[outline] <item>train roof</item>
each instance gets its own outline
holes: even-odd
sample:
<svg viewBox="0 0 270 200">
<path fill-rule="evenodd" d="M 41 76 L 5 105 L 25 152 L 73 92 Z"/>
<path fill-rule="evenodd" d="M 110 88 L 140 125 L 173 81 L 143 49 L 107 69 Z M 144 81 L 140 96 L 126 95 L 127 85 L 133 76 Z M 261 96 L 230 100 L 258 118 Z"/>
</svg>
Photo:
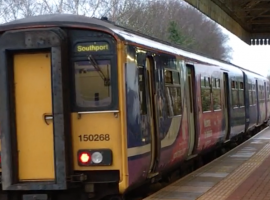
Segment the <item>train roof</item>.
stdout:
<svg viewBox="0 0 270 200">
<path fill-rule="evenodd" d="M 113 24 L 106 20 L 102 20 L 97 18 L 78 15 L 68 14 L 45 14 L 47 15 L 42 15 L 32 16 L 20 19 L 5 23 L 1 25 L 0 26 L 0 31 L 5 31 L 11 29 L 18 28 L 23 26 L 32 25 L 55 25 L 64 26 L 85 25 L 89 25 L 94 26 L 92 25 L 100 26 L 104 28 L 105 27 L 109 28 L 114 26 Z"/>
<path fill-rule="evenodd" d="M 29 26 L 37 26 L 41 27 L 52 26 L 68 27 L 85 26 L 94 26 L 109 30 L 128 41 L 142 45 L 148 44 L 153 48 L 163 51 L 184 56 L 193 59 L 203 61 L 203 62 L 215 65 L 223 65 L 223 67 L 235 67 L 241 70 L 253 73 L 260 76 L 264 76 L 260 74 L 250 70 L 222 60 L 218 60 L 210 57 L 201 53 L 195 52 L 177 45 L 175 45 L 147 35 L 122 27 L 111 22 L 105 18 L 101 19 L 90 17 L 78 15 L 68 14 L 48 14 L 46 15 L 41 15 L 28 17 L 21 19 L 16 20 L 0 25 L 0 32 L 15 29 L 20 29 Z"/>
</svg>

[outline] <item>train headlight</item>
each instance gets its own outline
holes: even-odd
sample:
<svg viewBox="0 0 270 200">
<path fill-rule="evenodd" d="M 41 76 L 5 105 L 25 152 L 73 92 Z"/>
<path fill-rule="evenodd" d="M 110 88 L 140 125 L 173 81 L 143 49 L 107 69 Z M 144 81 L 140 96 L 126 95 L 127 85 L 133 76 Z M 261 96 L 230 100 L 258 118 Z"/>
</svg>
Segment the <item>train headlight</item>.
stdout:
<svg viewBox="0 0 270 200">
<path fill-rule="evenodd" d="M 92 161 L 97 164 L 102 162 L 103 158 L 103 155 L 99 152 L 94 152 L 92 155 Z"/>
<path fill-rule="evenodd" d="M 112 165 L 112 151 L 109 149 L 82 149 L 80 150 L 79 150 L 77 155 L 78 165 L 81 166 L 108 166 Z"/>
</svg>

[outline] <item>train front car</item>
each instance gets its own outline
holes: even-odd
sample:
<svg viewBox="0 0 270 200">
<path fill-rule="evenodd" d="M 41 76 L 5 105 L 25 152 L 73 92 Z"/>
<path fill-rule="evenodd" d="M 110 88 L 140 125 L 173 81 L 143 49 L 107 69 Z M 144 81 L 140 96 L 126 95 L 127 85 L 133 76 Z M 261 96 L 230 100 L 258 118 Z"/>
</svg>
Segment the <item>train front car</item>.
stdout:
<svg viewBox="0 0 270 200">
<path fill-rule="evenodd" d="M 122 80 L 123 68 L 121 55 L 117 56 L 117 49 L 121 52 L 121 41 L 116 39 L 108 28 L 109 24 L 100 20 L 70 15 L 49 15 L 26 18 L 9 23 L 0 26 L 1 35 L 0 40 L 1 51 L 0 56 L 0 81 L 1 97 L 0 104 L 2 159 L 2 194 L 8 194 L 8 199 L 22 199 L 26 200 L 43 199 L 84 199 L 91 198 L 98 199 L 123 192 L 127 186 L 125 145 L 124 124 L 125 118 L 123 98 Z"/>
</svg>

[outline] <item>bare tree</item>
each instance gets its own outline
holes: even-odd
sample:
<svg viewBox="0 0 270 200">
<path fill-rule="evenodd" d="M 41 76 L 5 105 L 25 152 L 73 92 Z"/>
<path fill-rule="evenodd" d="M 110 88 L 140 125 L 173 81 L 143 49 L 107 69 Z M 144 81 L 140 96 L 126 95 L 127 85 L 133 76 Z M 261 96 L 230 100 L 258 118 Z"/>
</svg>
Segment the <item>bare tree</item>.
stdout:
<svg viewBox="0 0 270 200">
<path fill-rule="evenodd" d="M 5 22 L 6 22 L 24 17 L 32 16 L 35 15 L 39 15 L 47 13 L 50 13 L 50 8 L 47 3 L 46 5 L 46 0 L 42 1 L 30 0 L 9 0 L 5 1 L 1 1 L 0 8 L 0 16 L 2 20 L 0 21 Z"/>
<path fill-rule="evenodd" d="M 169 41 L 169 34 L 168 29 L 170 22 L 174 21 L 181 31 L 182 35 L 185 35 L 189 37 L 186 43 L 181 44 L 183 48 L 187 48 L 193 51 L 200 52 L 212 57 L 225 60 L 229 60 L 231 57 L 230 53 L 231 51 L 230 47 L 224 45 L 229 38 L 225 35 L 224 35 L 216 23 L 208 19 L 195 9 L 188 6 L 184 2 L 176 0 L 165 1 L 163 0 L 157 0 L 147 1 L 143 3 L 140 1 L 135 3 L 133 0 L 113 0 L 114 5 L 110 5 L 111 11 L 108 16 L 111 20 L 121 25 L 154 37 L 158 38 L 162 40 Z"/>
<path fill-rule="evenodd" d="M 209 56 L 220 59 L 226 60 L 230 59 L 230 48 L 224 45 L 228 39 L 222 32 L 215 22 L 211 21 L 195 9 L 189 6 L 181 0 L 150 0 L 146 1 L 122 0 L 7 0 L 1 1 L 0 8 L 0 16 L 3 22 L 5 22 L 24 17 L 43 14 L 62 13 L 68 13 L 93 17 L 107 16 L 112 21 L 116 23 L 139 32 L 141 32 L 165 41 L 169 41 L 169 33 L 168 28 L 171 22 L 174 22 L 183 36 L 189 38 L 186 40 L 182 40 L 181 46 L 197 52 L 203 52 Z"/>
<path fill-rule="evenodd" d="M 227 35 L 224 35 L 216 23 L 206 17 L 199 12 L 182 1 L 176 0 L 165 1 L 163 0 L 152 0 L 144 3 L 132 5 L 132 9 L 126 9 L 122 11 L 120 15 L 111 17 L 118 23 L 129 28 L 160 39 L 162 40 L 169 41 L 169 34 L 168 29 L 170 22 L 175 21 L 182 34 L 189 38 L 186 43 L 179 44 L 184 48 L 207 55 L 214 58 L 225 60 L 231 60 L 231 48 L 225 45 L 228 39 Z M 125 4 L 132 4 L 133 0 L 125 0 Z M 191 38 L 193 42 L 189 42 Z"/>
<path fill-rule="evenodd" d="M 13 20 L 30 16 L 45 14 L 62 13 L 66 13 L 80 15 L 86 15 L 91 17 L 95 16 L 99 16 L 103 14 L 105 10 L 107 10 L 110 0 L 8 0 L 4 1 L 1 1 L 0 8 L 0 16 L 2 22 L 7 22 Z"/>
</svg>

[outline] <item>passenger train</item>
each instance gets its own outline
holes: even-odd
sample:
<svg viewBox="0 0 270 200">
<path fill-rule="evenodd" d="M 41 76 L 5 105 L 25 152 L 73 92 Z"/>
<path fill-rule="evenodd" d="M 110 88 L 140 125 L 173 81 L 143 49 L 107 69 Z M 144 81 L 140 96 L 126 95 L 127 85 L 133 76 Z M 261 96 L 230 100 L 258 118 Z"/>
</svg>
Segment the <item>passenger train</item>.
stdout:
<svg viewBox="0 0 270 200">
<path fill-rule="evenodd" d="M 1 185 L 0 198 L 17 200 L 91 199 L 112 198 L 123 195 L 135 188 L 146 183 L 151 183 L 164 178 L 170 170 L 180 168 L 186 161 L 201 155 L 217 146 L 221 146 L 233 140 L 247 136 L 254 130 L 268 123 L 270 112 L 269 82 L 267 78 L 249 70 L 227 63 L 184 50 L 178 47 L 141 34 L 116 25 L 105 18 L 101 19 L 65 14 L 32 16 L 0 25 L 0 92 L 1 160 Z"/>
</svg>

